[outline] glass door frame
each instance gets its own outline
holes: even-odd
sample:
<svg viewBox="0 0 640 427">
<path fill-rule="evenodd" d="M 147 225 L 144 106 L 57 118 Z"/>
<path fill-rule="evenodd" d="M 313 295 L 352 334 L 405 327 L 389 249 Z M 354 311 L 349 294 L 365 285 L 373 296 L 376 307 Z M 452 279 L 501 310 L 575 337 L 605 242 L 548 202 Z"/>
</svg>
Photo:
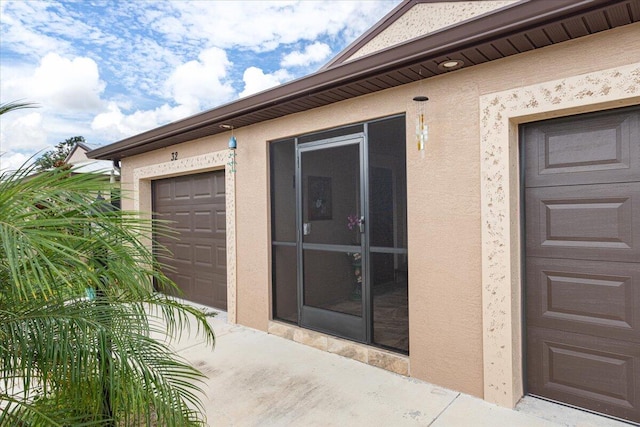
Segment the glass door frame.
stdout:
<svg viewBox="0 0 640 427">
<path fill-rule="evenodd" d="M 296 198 L 297 281 L 298 297 L 298 322 L 300 326 L 316 330 L 356 341 L 366 343 L 371 341 L 372 329 L 372 320 L 369 272 L 369 258 L 368 242 L 369 234 L 368 150 L 366 132 L 347 135 L 296 144 L 295 174 Z M 359 205 L 361 216 L 364 220 L 364 228 L 360 235 L 360 246 L 337 245 L 313 243 L 304 243 L 302 157 L 304 153 L 356 144 L 359 146 Z M 347 252 L 357 248 L 361 251 L 361 272 L 362 278 L 361 317 L 304 305 L 304 250 L 320 250 L 330 252 Z"/>
</svg>

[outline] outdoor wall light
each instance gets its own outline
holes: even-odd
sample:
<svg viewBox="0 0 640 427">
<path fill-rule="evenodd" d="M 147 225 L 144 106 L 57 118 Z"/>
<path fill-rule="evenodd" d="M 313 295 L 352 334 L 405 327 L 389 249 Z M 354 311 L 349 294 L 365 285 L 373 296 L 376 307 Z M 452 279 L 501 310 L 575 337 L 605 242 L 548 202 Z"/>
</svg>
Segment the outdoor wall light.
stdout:
<svg viewBox="0 0 640 427">
<path fill-rule="evenodd" d="M 423 159 L 425 155 L 424 152 L 426 143 L 428 139 L 428 126 L 425 120 L 425 105 L 429 98 L 425 96 L 417 96 L 412 99 L 416 104 L 416 133 L 417 147 Z"/>
</svg>

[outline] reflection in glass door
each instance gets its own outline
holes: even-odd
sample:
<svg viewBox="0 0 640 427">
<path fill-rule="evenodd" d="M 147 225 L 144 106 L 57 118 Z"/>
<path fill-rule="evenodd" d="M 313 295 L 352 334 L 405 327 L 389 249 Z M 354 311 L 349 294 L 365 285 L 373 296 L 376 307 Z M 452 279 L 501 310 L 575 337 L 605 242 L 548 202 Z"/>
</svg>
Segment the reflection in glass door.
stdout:
<svg viewBox="0 0 640 427">
<path fill-rule="evenodd" d="M 311 142 L 298 147 L 298 221 L 302 244 L 299 248 L 300 270 L 299 287 L 300 325 L 359 341 L 366 341 L 365 313 L 363 296 L 366 292 L 366 266 L 364 258 L 365 223 L 363 178 L 363 136 L 350 136 Z"/>
</svg>

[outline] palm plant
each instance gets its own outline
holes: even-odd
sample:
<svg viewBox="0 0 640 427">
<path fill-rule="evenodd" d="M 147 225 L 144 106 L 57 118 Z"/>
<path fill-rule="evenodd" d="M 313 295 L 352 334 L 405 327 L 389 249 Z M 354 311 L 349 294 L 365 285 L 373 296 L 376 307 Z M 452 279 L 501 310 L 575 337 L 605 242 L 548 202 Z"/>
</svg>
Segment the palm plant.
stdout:
<svg viewBox="0 0 640 427">
<path fill-rule="evenodd" d="M 193 327 L 213 347 L 215 337 L 204 312 L 153 290 L 151 278 L 158 287 L 175 287 L 158 269 L 148 245 L 151 231 L 162 232 L 162 224 L 142 219 L 135 213 L 104 208 L 108 202 L 96 198 L 100 191 L 109 191 L 102 175 L 77 173 L 62 168 L 35 174 L 33 168 L 26 167 L 0 174 L 0 426 L 78 426 L 91 425 L 114 426 L 146 425 L 183 426 L 203 424 L 199 382 L 204 376 L 172 351 L 170 339 Z"/>
<path fill-rule="evenodd" d="M 22 109 L 33 108 L 37 106 L 37 104 L 25 102 L 17 101 L 11 101 L 13 102 L 0 103 L 0 115 L 8 112 L 17 110 Z"/>
</svg>

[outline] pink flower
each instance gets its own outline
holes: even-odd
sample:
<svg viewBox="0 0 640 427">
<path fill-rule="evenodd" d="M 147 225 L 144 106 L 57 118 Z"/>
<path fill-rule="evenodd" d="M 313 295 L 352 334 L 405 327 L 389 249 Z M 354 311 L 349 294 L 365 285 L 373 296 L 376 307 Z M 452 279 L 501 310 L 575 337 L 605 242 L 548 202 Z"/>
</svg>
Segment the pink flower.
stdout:
<svg viewBox="0 0 640 427">
<path fill-rule="evenodd" d="M 358 216 L 354 214 L 350 214 L 347 218 L 348 221 L 347 226 L 349 230 L 353 230 L 354 228 L 360 224 L 360 220 Z"/>
</svg>

